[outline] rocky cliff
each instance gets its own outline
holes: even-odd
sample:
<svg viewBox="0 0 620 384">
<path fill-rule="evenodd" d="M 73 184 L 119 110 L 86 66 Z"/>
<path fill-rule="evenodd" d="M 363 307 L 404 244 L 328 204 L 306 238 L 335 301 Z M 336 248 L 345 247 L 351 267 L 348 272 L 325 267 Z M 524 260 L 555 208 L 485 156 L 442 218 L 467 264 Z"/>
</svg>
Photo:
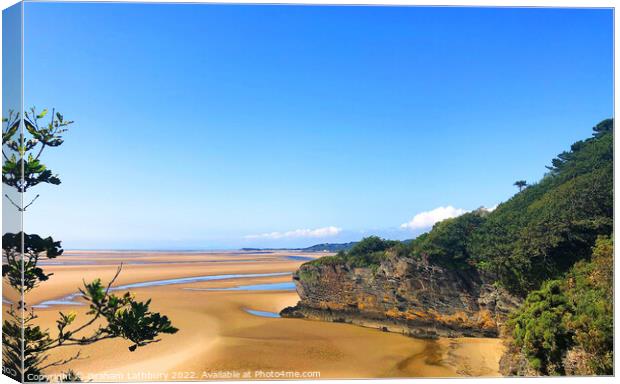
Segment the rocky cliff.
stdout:
<svg viewBox="0 0 620 384">
<path fill-rule="evenodd" d="M 293 276 L 301 301 L 294 307 L 287 307 L 281 312 L 281 316 L 350 323 L 418 337 L 498 336 L 501 323 L 509 311 L 518 306 L 518 301 L 499 288 L 486 282 L 491 281 L 474 269 L 452 269 L 430 264 L 426 261 L 388 255 L 379 265 L 366 268 L 355 268 L 343 263 L 331 263 L 316 261 L 304 264 Z"/>
</svg>

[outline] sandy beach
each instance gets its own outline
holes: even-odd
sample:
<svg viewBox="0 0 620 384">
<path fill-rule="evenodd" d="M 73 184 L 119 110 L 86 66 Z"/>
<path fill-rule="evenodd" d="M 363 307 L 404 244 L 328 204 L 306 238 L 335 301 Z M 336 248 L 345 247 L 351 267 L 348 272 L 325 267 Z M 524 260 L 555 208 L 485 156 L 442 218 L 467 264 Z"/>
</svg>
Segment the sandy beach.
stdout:
<svg viewBox="0 0 620 384">
<path fill-rule="evenodd" d="M 128 288 L 141 300 L 152 299 L 152 310 L 166 314 L 180 331 L 176 334 L 163 336 L 161 341 L 130 352 L 128 342 L 121 340 L 107 340 L 87 346 L 57 348 L 50 358 L 57 359 L 68 358 L 81 349 L 83 358 L 47 372 L 52 375 L 71 368 L 80 373 L 84 379 L 98 381 L 119 381 L 241 379 L 407 377 L 499 376 L 498 364 L 503 348 L 500 339 L 451 339 L 423 340 L 352 325 L 273 317 L 283 308 L 298 302 L 297 293 L 291 289 L 291 273 L 307 260 L 325 255 L 287 251 L 261 252 L 138 252 L 69 251 L 56 260 L 45 262 L 45 271 L 55 273 L 43 286 L 32 291 L 26 298 L 28 305 L 36 305 L 37 323 L 54 333 L 58 312 L 76 311 L 78 319 L 86 319 L 86 308 L 77 297 L 64 300 L 86 281 L 99 277 L 106 283 L 113 277 L 119 264 L 123 261 L 123 269 L 114 287 L 145 282 L 142 286 Z M 213 280 L 206 277 L 236 275 Z M 4 286 L 4 297 L 9 298 L 8 291 Z M 181 281 L 169 280 L 195 278 Z"/>
</svg>

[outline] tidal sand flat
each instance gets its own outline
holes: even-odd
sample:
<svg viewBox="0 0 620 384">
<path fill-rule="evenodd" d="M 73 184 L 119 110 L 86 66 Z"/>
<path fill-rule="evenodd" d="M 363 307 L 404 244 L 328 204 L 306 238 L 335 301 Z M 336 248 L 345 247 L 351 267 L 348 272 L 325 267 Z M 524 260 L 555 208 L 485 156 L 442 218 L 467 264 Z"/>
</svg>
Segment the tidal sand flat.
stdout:
<svg viewBox="0 0 620 384">
<path fill-rule="evenodd" d="M 314 258 L 326 255 L 322 253 L 305 255 L 303 260 L 292 258 L 295 254 L 282 251 L 265 253 L 237 252 L 126 252 L 66 252 L 70 263 L 46 266 L 46 271 L 54 273 L 44 290 L 34 290 L 25 300 L 34 305 L 47 301 L 52 303 L 37 310 L 39 324 L 54 333 L 58 311 L 76 311 L 78 319 L 85 318 L 86 306 L 74 304 L 81 299 L 73 296 L 70 304 L 60 299 L 75 293 L 84 279 L 88 281 L 100 276 L 105 283 L 113 277 L 120 261 L 125 265 L 115 284 L 119 293 L 128 288 L 139 300 L 152 299 L 152 310 L 166 313 L 180 332 L 174 335 L 164 335 L 161 341 L 131 352 L 127 348 L 129 344 L 121 340 L 108 340 L 78 348 L 71 346 L 54 350 L 52 358 L 68 358 L 81 349 L 83 358 L 70 363 L 61 370 L 71 368 L 81 373 L 83 378 L 104 381 L 139 380 L 196 380 L 238 378 L 235 374 L 251 374 L 251 378 L 262 378 L 256 375 L 277 371 L 308 373 L 321 378 L 487 376 L 498 376 L 498 364 L 503 348 L 500 339 L 451 339 L 423 340 L 352 325 L 297 319 L 278 318 L 277 314 L 285 307 L 293 305 L 300 299 L 291 287 L 291 274 L 309 257 Z M 82 258 L 96 260 L 96 264 L 80 264 Z M 61 369 L 49 368 L 46 373 L 59 374 Z M 212 280 L 204 276 L 220 276 Z"/>
</svg>

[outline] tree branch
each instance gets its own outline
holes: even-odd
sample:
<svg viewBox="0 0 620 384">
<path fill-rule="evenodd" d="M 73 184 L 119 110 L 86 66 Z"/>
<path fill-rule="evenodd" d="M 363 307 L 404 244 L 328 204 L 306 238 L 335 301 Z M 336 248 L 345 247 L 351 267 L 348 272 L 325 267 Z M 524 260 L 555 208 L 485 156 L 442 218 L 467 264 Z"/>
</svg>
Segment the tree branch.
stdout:
<svg viewBox="0 0 620 384">
<path fill-rule="evenodd" d="M 22 210 L 22 211 L 26 211 L 26 209 L 32 205 L 39 197 L 41 195 L 37 194 L 30 203 L 25 206 Z"/>
<path fill-rule="evenodd" d="M 35 160 L 38 160 L 42 153 L 46 145 L 45 143 L 41 142 L 41 144 L 42 144 L 40 149 L 37 155 L 36 154 Z"/>
<path fill-rule="evenodd" d="M 123 266 L 123 265 L 122 261 L 121 263 L 117 269 L 117 271 L 113 278 L 109 283 L 107 287 L 105 292 L 105 296 L 107 296 L 112 285 L 116 280 L 120 274 Z"/>
<path fill-rule="evenodd" d="M 97 312 L 93 318 L 76 329 L 72 331 L 69 331 L 69 334 L 75 335 L 94 323 L 99 317 L 103 314 L 99 308 L 97 308 Z M 65 343 L 62 341 L 66 340 L 75 341 L 79 342 L 85 339 L 77 339 L 69 337 L 60 339 L 62 338 L 58 337 L 53 342 L 58 344 L 58 346 L 65 345 L 77 345 L 72 343 Z M 116 273 L 108 285 L 105 292 L 106 298 L 112 285 L 116 280 L 120 274 L 123 264 L 122 262 L 118 268 Z M 101 332 L 102 328 L 99 328 L 94 335 L 85 340 L 89 340 L 98 337 L 97 333 Z M 98 339 L 85 343 L 88 344 L 100 340 Z M 54 348 L 57 346 L 53 346 L 48 349 Z M 108 338 L 107 336 L 104 338 Z"/>
<path fill-rule="evenodd" d="M 5 194 L 5 197 L 10 201 L 12 205 L 16 207 L 20 212 L 24 210 L 12 200 L 8 195 L 9 194 Z"/>
<path fill-rule="evenodd" d="M 41 350 L 43 352 L 60 347 L 67 346 L 88 345 L 102 340 L 114 338 L 118 337 L 119 336 L 111 335 L 107 335 L 105 336 L 96 338 L 80 339 L 68 339 L 72 341 L 73 342 L 67 343 L 56 344 L 48 347 Z"/>
<path fill-rule="evenodd" d="M 41 370 L 51 367 L 63 365 L 75 360 L 85 359 L 84 358 L 80 358 L 81 356 L 81 351 L 78 351 L 76 355 L 73 356 L 66 359 L 58 360 L 54 362 L 50 363 L 39 368 Z"/>
</svg>

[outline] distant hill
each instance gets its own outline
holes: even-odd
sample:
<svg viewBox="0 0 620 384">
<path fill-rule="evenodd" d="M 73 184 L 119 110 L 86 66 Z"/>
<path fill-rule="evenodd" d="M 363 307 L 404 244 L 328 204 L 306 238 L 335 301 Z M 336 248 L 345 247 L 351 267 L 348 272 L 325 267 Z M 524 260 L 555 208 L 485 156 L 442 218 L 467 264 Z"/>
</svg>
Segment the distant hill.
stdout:
<svg viewBox="0 0 620 384">
<path fill-rule="evenodd" d="M 353 247 L 357 242 L 351 242 L 347 243 L 327 243 L 317 244 L 309 247 L 303 248 L 241 248 L 242 251 L 255 251 L 278 250 L 288 250 L 306 252 L 337 252 L 342 250 L 346 251 Z"/>
<path fill-rule="evenodd" d="M 298 249 L 304 252 L 338 252 L 342 250 L 346 251 L 352 248 L 358 242 L 349 242 L 347 243 L 325 243 L 314 245 L 306 248 Z"/>
</svg>

